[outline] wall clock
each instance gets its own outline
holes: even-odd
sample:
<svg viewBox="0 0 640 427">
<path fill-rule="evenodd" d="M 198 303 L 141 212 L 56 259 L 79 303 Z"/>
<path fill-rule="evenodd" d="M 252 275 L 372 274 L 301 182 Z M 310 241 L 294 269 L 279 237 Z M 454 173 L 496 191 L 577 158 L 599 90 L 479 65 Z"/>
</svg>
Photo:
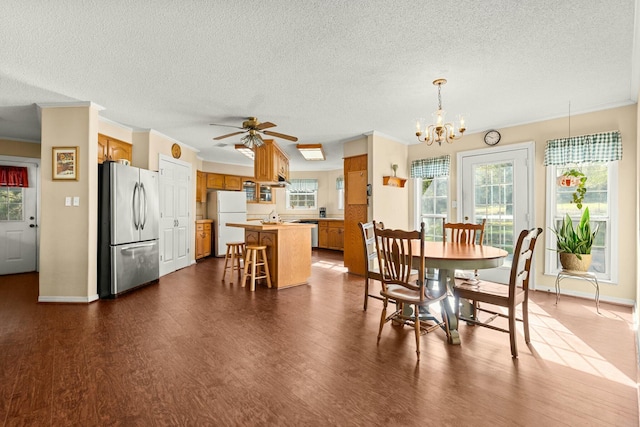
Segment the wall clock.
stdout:
<svg viewBox="0 0 640 427">
<path fill-rule="evenodd" d="M 171 153 L 174 158 L 179 159 L 181 155 L 181 147 L 176 143 L 174 143 L 171 148 Z"/>
<path fill-rule="evenodd" d="M 489 130 L 484 136 L 484 142 L 488 145 L 493 146 L 499 143 L 499 142 L 501 138 L 501 134 L 496 130 Z"/>
</svg>

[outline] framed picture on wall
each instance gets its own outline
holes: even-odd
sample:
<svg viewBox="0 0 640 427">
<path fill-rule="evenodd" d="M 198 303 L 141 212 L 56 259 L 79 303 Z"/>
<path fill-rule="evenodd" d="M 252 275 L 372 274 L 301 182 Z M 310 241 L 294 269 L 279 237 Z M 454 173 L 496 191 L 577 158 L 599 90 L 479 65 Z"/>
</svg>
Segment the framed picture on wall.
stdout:
<svg viewBox="0 0 640 427">
<path fill-rule="evenodd" d="M 52 180 L 78 180 L 78 147 L 52 147 L 52 155 L 53 163 L 52 172 Z"/>
</svg>

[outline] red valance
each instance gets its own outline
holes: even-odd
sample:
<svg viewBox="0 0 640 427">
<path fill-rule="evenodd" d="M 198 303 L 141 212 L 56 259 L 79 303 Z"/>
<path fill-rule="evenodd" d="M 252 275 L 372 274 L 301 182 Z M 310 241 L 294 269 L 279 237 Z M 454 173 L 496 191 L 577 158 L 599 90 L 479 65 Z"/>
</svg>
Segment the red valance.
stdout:
<svg viewBox="0 0 640 427">
<path fill-rule="evenodd" d="M 28 187 L 28 170 L 26 167 L 4 166 L 0 166 L 0 186 L 11 187 Z"/>
</svg>

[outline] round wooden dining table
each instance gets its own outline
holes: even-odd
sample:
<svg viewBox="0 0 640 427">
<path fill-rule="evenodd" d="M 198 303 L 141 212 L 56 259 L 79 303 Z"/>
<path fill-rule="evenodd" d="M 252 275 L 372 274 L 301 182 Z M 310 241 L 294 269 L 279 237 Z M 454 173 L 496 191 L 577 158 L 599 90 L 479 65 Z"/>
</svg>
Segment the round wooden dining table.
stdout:
<svg viewBox="0 0 640 427">
<path fill-rule="evenodd" d="M 502 249 L 485 245 L 465 244 L 450 242 L 423 242 L 424 248 L 425 267 L 439 270 L 438 278 L 439 288 L 443 290 L 455 283 L 455 270 L 467 270 L 486 269 L 500 267 L 509 253 Z M 442 304 L 443 312 L 448 328 L 447 335 L 450 344 L 460 344 L 456 312 L 451 306 L 449 300 L 445 299 Z M 419 242 L 414 242 L 416 247 L 411 248 L 414 254 L 420 254 Z"/>
</svg>

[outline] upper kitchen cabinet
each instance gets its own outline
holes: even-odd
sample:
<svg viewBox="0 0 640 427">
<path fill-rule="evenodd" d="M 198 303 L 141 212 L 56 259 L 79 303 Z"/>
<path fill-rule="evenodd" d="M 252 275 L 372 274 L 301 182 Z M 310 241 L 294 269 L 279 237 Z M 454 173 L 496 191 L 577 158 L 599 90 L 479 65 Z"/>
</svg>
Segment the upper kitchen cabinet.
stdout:
<svg viewBox="0 0 640 427">
<path fill-rule="evenodd" d="M 215 173 L 207 173 L 206 187 L 209 189 L 230 190 L 235 191 L 241 191 L 243 188 L 242 183 L 242 179 L 240 176 L 219 174 Z"/>
<path fill-rule="evenodd" d="M 98 164 L 108 160 L 113 161 L 117 161 L 123 159 L 132 162 L 132 144 L 101 134 L 98 134 Z"/>
<path fill-rule="evenodd" d="M 254 172 L 256 181 L 265 182 L 270 182 L 289 181 L 289 159 L 273 140 L 264 140 L 265 144 L 255 149 L 255 161 Z"/>
<path fill-rule="evenodd" d="M 207 198 L 207 173 L 197 170 L 196 183 L 196 202 L 206 202 Z"/>
<path fill-rule="evenodd" d="M 252 179 L 245 179 L 243 182 L 243 190 L 245 191 L 248 204 L 249 203 L 262 203 L 271 204 L 275 203 L 275 199 L 273 189 L 268 185 L 259 183 Z"/>
</svg>

